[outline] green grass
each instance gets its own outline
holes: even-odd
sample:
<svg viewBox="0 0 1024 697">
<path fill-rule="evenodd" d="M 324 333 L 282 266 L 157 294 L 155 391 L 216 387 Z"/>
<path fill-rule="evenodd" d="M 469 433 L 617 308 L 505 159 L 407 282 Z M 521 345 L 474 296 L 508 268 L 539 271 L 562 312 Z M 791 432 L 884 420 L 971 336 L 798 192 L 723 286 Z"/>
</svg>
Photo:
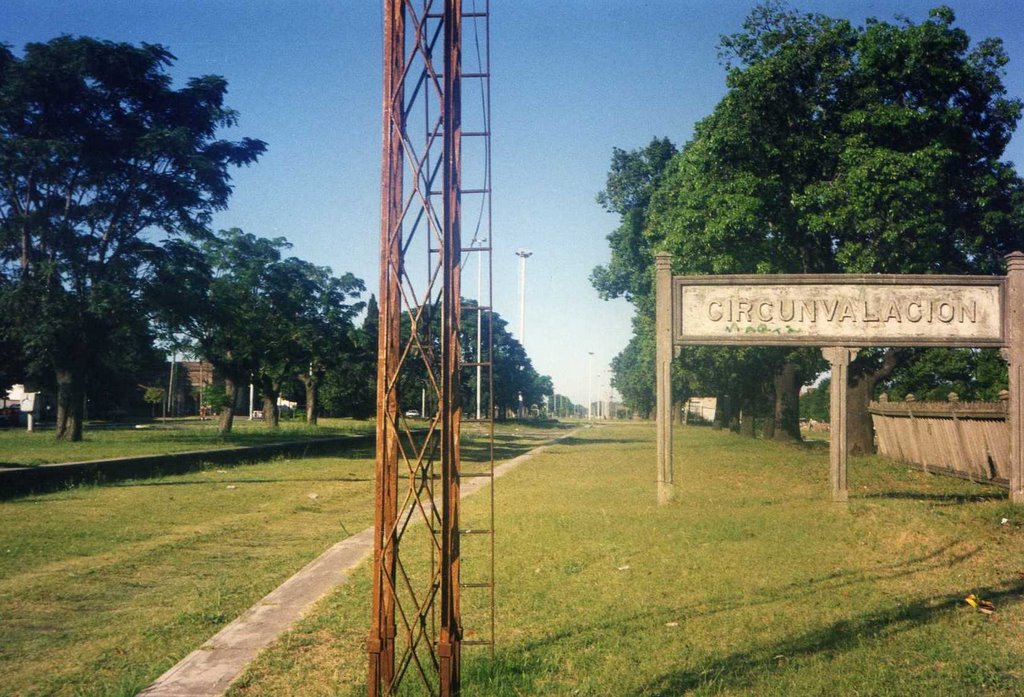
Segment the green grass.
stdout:
<svg viewBox="0 0 1024 697">
<path fill-rule="evenodd" d="M 655 506 L 653 426 L 632 424 L 586 429 L 497 482 L 499 622 L 497 659 L 492 665 L 480 649 L 464 649 L 463 694 L 496 697 L 559 695 L 1019 695 L 1024 674 L 1024 515 L 1007 504 L 1005 491 L 925 474 L 874 458 L 851 459 L 849 505 L 828 502 L 827 446 L 790 447 L 699 428 L 678 429 L 676 442 L 679 501 L 664 507 Z M 353 581 L 330 596 L 253 664 L 231 696 L 364 695 L 370 570 L 364 565 Z M 466 636 L 479 634 L 480 597 L 464 592 Z M 989 619 L 961 601 L 970 592 L 995 603 L 998 612 Z M 465 516 L 480 516 L 483 496 L 467 500 Z M 472 563 L 473 550 L 463 550 L 464 570 Z"/>
<path fill-rule="evenodd" d="M 185 475 L 80 487 L 60 492 L 0 502 L 0 695 L 39 696 L 61 695 L 132 696 L 328 547 L 372 524 L 374 483 L 372 446 L 342 457 L 271 461 L 246 466 L 212 468 Z M 503 428 L 496 439 L 498 456 L 513 456 L 554 435 L 549 430 Z M 469 434 L 465 450 L 468 460 L 482 456 L 480 440 Z"/>
<path fill-rule="evenodd" d="M 0 467 L 29 466 L 48 463 L 71 462 L 109 458 L 255 445 L 307 437 L 369 433 L 373 431 L 373 421 L 345 419 L 321 419 L 317 426 L 308 426 L 302 421 L 282 421 L 279 430 L 268 429 L 263 422 L 251 422 L 245 419 L 235 419 L 232 433 L 224 437 L 218 436 L 215 420 L 185 419 L 151 423 L 146 428 L 116 427 L 85 428 L 82 441 L 75 443 L 57 441 L 52 430 L 43 429 L 29 434 L 23 429 L 0 429 Z"/>
</svg>

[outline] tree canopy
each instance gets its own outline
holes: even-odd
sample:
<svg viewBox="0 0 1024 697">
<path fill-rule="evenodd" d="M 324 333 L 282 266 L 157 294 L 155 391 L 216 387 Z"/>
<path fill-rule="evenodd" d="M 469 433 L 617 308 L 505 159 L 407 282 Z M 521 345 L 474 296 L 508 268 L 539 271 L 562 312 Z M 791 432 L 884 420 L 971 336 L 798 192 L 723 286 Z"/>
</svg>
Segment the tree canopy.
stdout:
<svg viewBox="0 0 1024 697">
<path fill-rule="evenodd" d="M 619 288 L 607 278 L 649 279 L 652 248 L 673 251 L 676 273 L 998 273 L 1004 254 L 1024 244 L 1024 185 L 1011 164 L 1000 160 L 1021 115 L 1021 100 L 1007 96 L 1002 77 L 1008 59 L 998 38 L 972 43 L 948 7 L 934 8 L 924 22 L 870 20 L 862 27 L 820 14 L 802 14 L 771 2 L 752 10 L 741 32 L 721 39 L 721 54 L 727 68 L 727 93 L 711 114 L 696 125 L 693 138 L 668 162 L 649 198 L 640 240 L 620 233 L 612 242 L 612 268 L 626 271 L 595 270 L 594 284 L 603 296 Z M 852 391 L 864 405 L 875 385 L 920 352 L 863 351 L 851 373 L 862 389 Z M 609 183 L 623 170 L 621 151 L 615 151 Z M 757 359 L 788 363 L 795 358 L 774 352 Z M 632 156 L 644 162 L 644 150 Z M 650 312 L 642 300 L 637 309 Z"/>
<path fill-rule="evenodd" d="M 152 267 L 165 252 L 152 233 L 205 235 L 212 213 L 225 207 L 231 193 L 230 168 L 255 162 L 267 146 L 261 141 L 248 138 L 233 142 L 216 137 L 219 130 L 236 125 L 239 114 L 224 105 L 227 83 L 219 76 L 195 77 L 176 90 L 167 71 L 175 57 L 164 47 L 152 44 L 133 45 L 64 35 L 48 42 L 27 44 L 22 57 L 0 45 L 0 237 L 0 271 L 5 332 L 17 341 L 27 369 L 45 384 L 58 386 L 58 437 L 80 439 L 84 390 L 97 380 L 99 365 L 124 360 L 124 346 L 148 341 L 147 309 L 142 300 Z"/>
</svg>

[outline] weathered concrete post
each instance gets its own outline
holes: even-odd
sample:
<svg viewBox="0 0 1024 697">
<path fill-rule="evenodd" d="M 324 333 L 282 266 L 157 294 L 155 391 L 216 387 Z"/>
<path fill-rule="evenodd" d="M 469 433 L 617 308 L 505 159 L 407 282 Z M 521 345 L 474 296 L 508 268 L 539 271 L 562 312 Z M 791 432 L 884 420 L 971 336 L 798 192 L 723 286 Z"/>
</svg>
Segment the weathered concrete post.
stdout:
<svg viewBox="0 0 1024 697">
<path fill-rule="evenodd" d="M 831 368 L 830 397 L 830 477 L 831 497 L 834 502 L 844 502 L 848 500 L 847 477 L 847 434 L 848 418 L 847 413 L 848 371 L 850 363 L 859 350 L 842 347 L 822 347 L 822 355 L 829 361 Z"/>
<path fill-rule="evenodd" d="M 1009 371 L 1009 400 L 1007 417 L 1010 434 L 1010 499 L 1013 504 L 1024 505 L 1024 253 L 1017 251 L 1007 255 L 1007 290 L 1006 294 L 1007 332 L 1007 348 L 1006 353 Z"/>
<path fill-rule="evenodd" d="M 655 258 L 656 277 L 655 282 L 656 304 L 656 401 L 657 447 L 657 495 L 659 504 L 666 504 L 674 498 L 672 450 L 673 424 L 671 382 L 671 365 L 673 353 L 672 336 L 672 291 L 671 254 L 667 252 L 658 252 Z"/>
</svg>

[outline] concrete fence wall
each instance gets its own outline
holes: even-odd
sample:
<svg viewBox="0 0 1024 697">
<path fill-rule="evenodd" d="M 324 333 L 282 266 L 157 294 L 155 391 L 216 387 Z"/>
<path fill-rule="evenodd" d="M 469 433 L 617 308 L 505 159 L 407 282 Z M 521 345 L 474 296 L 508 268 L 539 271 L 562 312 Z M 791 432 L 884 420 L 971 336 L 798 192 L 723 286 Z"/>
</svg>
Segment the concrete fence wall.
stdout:
<svg viewBox="0 0 1024 697">
<path fill-rule="evenodd" d="M 371 448 L 375 442 L 373 434 L 363 435 L 324 437 L 249 446 L 233 447 L 213 450 L 191 451 L 77 462 L 0 469 L 0 500 L 12 497 L 57 490 L 82 483 L 99 483 L 131 479 L 139 479 L 185 473 L 211 465 L 234 465 L 282 457 L 297 458 L 329 455 L 362 447 Z"/>
<path fill-rule="evenodd" d="M 1010 449 L 1006 403 L 968 402 L 872 402 L 870 407 L 880 455 L 919 467 L 925 470 L 1008 486 Z"/>
</svg>

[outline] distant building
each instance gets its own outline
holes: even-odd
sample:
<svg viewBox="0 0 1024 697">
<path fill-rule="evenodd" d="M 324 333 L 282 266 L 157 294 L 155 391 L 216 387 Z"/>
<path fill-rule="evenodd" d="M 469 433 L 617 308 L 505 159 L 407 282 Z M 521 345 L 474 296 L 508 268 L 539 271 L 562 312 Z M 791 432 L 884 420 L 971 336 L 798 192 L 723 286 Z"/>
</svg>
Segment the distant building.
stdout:
<svg viewBox="0 0 1024 697">
<path fill-rule="evenodd" d="M 717 397 L 692 397 L 686 403 L 684 408 L 686 420 L 692 417 L 705 421 L 710 422 L 714 421 L 717 407 Z"/>
<path fill-rule="evenodd" d="M 194 390 L 199 390 L 208 387 L 213 383 L 214 377 L 214 370 L 212 364 L 206 361 L 180 361 L 176 364 L 185 378 Z"/>
</svg>

